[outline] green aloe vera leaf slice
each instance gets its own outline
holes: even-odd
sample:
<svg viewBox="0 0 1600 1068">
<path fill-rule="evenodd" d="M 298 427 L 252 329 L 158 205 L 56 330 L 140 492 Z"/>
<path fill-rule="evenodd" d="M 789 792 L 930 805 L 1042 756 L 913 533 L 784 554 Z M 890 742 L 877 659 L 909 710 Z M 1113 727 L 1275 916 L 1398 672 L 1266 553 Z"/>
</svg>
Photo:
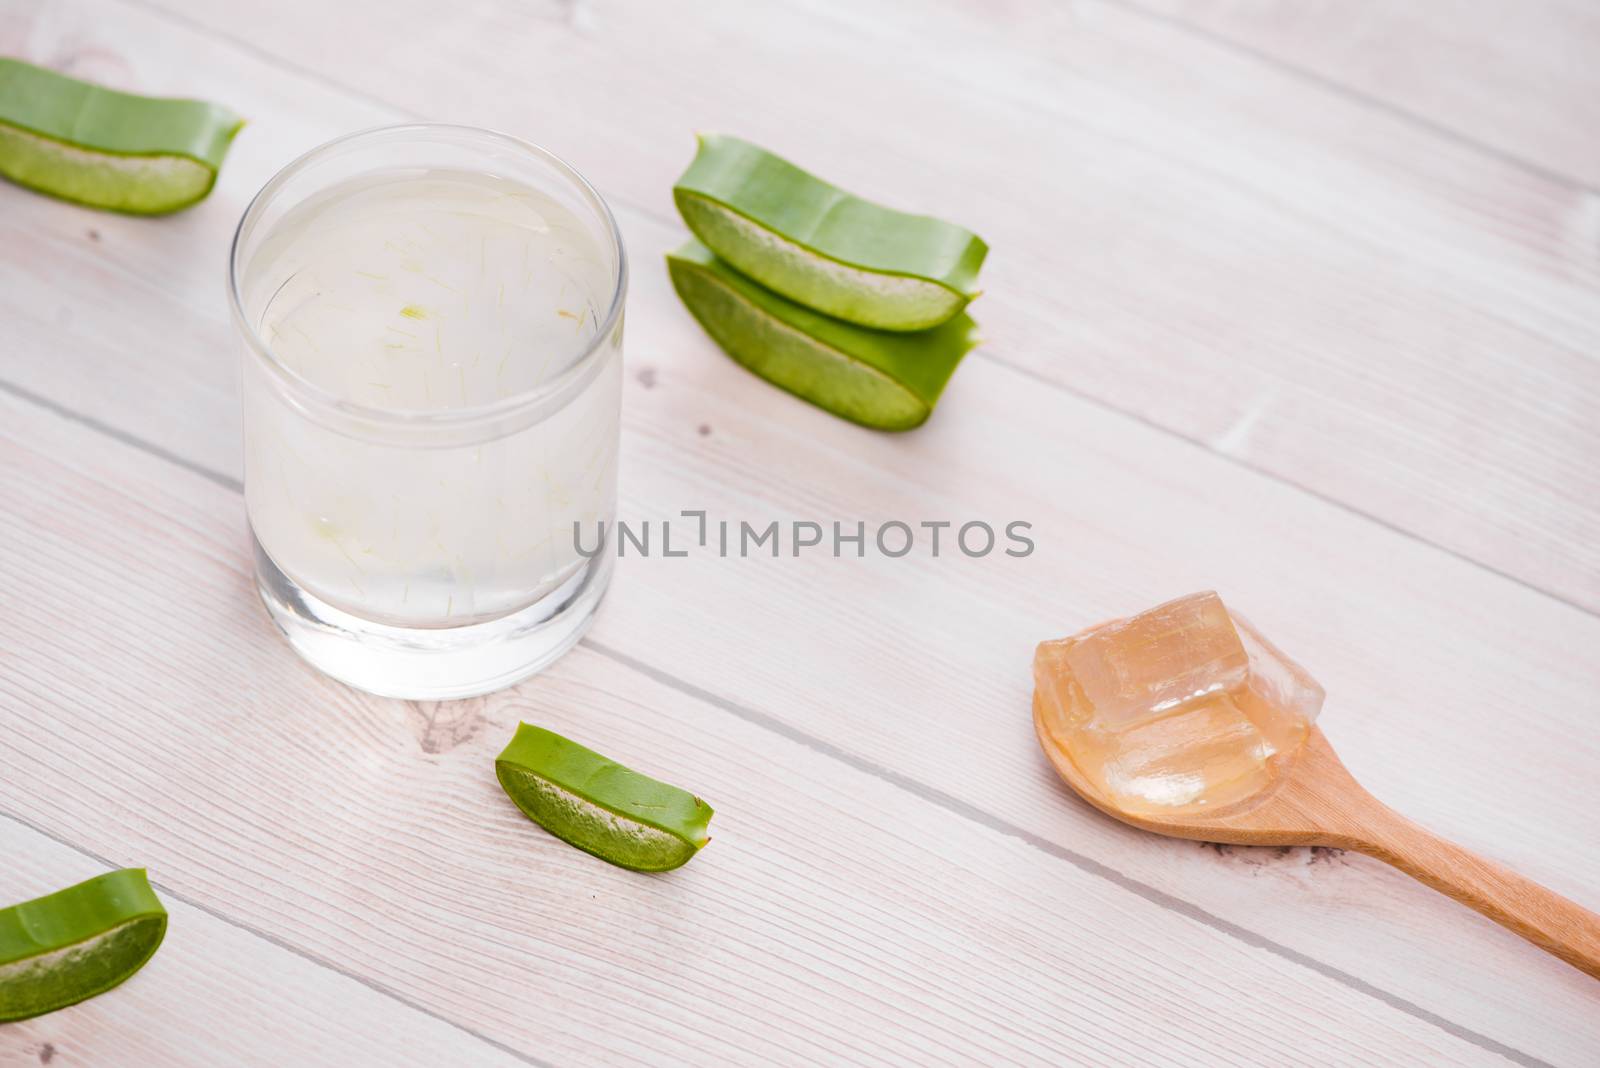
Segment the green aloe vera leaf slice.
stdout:
<svg viewBox="0 0 1600 1068">
<path fill-rule="evenodd" d="M 22 1020 L 78 1003 L 115 987 L 139 970 L 159 948 L 167 928 L 167 912 L 149 885 L 144 869 L 123 869 L 104 874 L 62 890 L 0 910 L 0 1022 Z"/>
<path fill-rule="evenodd" d="M 523 723 L 496 761 L 496 775 L 504 790 L 526 816 L 562 840 L 611 864 L 638 871 L 665 871 L 684 865 L 709 840 L 706 831 L 713 809 L 693 794 L 629 769 L 577 743 L 542 728 Z"/>
<path fill-rule="evenodd" d="M 939 219 L 900 212 L 851 195 L 755 145 L 727 135 L 701 135 L 697 154 L 674 188 L 675 201 L 687 225 L 703 243 L 745 275 L 803 305 L 852 322 L 879 329 L 911 331 L 933 327 L 954 317 L 977 293 L 974 286 L 988 246 L 971 231 Z"/>
<path fill-rule="evenodd" d="M 669 274 L 681 299 L 714 340 L 737 362 L 782 388 L 838 416 L 877 430 L 907 430 L 925 422 L 960 360 L 977 344 L 974 322 L 964 312 L 934 329 L 913 333 L 888 332 L 863 328 L 806 308 L 750 281 L 693 239 L 668 257 Z"/>
<path fill-rule="evenodd" d="M 165 214 L 199 202 L 210 192 L 225 154 L 243 121 L 224 107 L 197 100 L 153 98 L 116 91 L 9 58 L 0 58 L 0 176 L 36 191 L 92 207 L 134 214 Z"/>
</svg>

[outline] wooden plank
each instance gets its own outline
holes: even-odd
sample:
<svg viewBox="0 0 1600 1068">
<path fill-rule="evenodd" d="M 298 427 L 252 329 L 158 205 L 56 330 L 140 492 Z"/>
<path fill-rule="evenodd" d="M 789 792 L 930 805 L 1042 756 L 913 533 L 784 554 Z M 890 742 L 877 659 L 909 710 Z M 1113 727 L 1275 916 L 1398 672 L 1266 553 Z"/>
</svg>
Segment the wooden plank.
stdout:
<svg viewBox="0 0 1600 1068">
<path fill-rule="evenodd" d="M 280 643 L 251 599 L 234 493 L 16 401 L 0 401 L 0 495 L 18 504 L 1 518 L 0 580 L 13 596 L 0 633 L 9 667 L 0 688 L 10 746 L 0 757 L 10 807 L 86 847 L 149 860 L 172 888 L 499 1040 L 557 1063 L 1102 1063 L 1138 1060 L 1499 1063 L 1500 1057 L 1306 968 L 1259 950 L 972 820 L 954 817 L 905 790 L 581 649 L 542 679 L 492 698 L 433 709 L 357 695 L 314 674 Z M 637 765 L 690 782 L 718 806 L 711 847 L 680 873 L 649 878 L 611 868 L 531 827 L 498 790 L 490 760 L 520 717 L 578 736 Z M 1295 1020 L 1293 1027 L 1261 1026 L 1263 1016 Z"/>
<path fill-rule="evenodd" d="M 1581 649 L 1600 635 L 1596 619 L 1176 444 L 1129 432 L 1123 419 L 1041 393 L 1028 378 L 975 364 L 963 369 L 946 411 L 912 441 L 834 432 L 827 417 L 802 410 L 727 366 L 671 357 L 706 349 L 691 323 L 653 317 L 637 298 L 630 326 L 656 339 L 653 388 L 631 392 L 625 511 L 664 519 L 677 507 L 712 507 L 712 519 L 947 519 L 1032 520 L 1040 551 L 1027 561 L 959 559 L 734 561 L 697 557 L 625 564 L 596 639 L 937 790 L 1351 973 L 1546 1057 L 1580 1063 L 1600 1045 L 1587 1023 L 1592 983 L 1379 865 L 1345 856 L 1224 852 L 1147 839 L 1106 823 L 1064 793 L 1041 763 L 1027 724 L 1031 643 L 1195 589 L 1216 586 L 1304 660 L 1333 693 L 1323 724 L 1343 758 L 1382 800 L 1595 908 L 1596 875 L 1585 848 L 1589 821 L 1568 800 L 1585 794 L 1600 752 L 1585 722 L 1600 666 Z M 1544 992 L 1508 1006 L 1503 967 L 1519 974 L 1516 990 Z M 1537 1034 L 1525 1029 L 1530 1014 L 1545 1016 Z"/>
<path fill-rule="evenodd" d="M 1593 134 L 1600 124 L 1600 12 L 1590 3 L 1547 0 L 1509 4 L 1482 2 L 1385 3 L 1380 0 L 1340 0 L 1336 3 L 1287 3 L 1275 0 L 1142 0 L 1137 6 L 1342 87 L 1354 93 L 1593 188 L 1600 186 L 1600 146 Z"/>
<path fill-rule="evenodd" d="M 362 982 L 273 943 L 202 908 L 177 900 L 160 881 L 160 871 L 151 874 L 169 911 L 169 929 L 159 953 L 138 974 L 111 993 L 29 1021 L 0 1025 L 0 1063 L 15 1065 L 278 1066 L 289 1064 L 335 1068 L 378 1063 L 428 1068 L 449 1062 L 505 1066 L 533 1063 L 404 1004 Z M 109 866 L 0 814 L 0 903 L 25 900 L 100 874 Z M 126 843 L 108 842 L 108 852 L 133 865 L 142 859 Z M 9 729 L 20 725 L 9 711 L 0 715 Z"/>
<path fill-rule="evenodd" d="M 967 222 L 996 246 L 977 313 L 991 341 L 987 353 L 1591 609 L 1600 603 L 1600 429 L 1588 414 L 1600 405 L 1600 269 L 1594 196 L 1112 4 L 1016 4 L 999 20 L 973 4 L 799 0 L 751 11 L 734 0 L 688 4 L 474 5 L 436 35 L 414 33 L 435 11 L 423 0 L 365 0 L 331 9 L 312 0 L 218 8 L 195 0 L 159 0 L 161 6 L 420 115 L 472 119 L 526 133 L 572 158 L 612 196 L 667 219 L 670 183 L 687 160 L 691 130 L 730 129 L 776 147 L 855 190 Z M 371 43 L 353 55 L 343 44 L 356 35 Z"/>
<path fill-rule="evenodd" d="M 1031 638 L 1064 626 L 1050 592 L 1065 580 L 1046 577 L 1013 619 L 1002 610 L 974 611 L 965 601 L 987 584 L 992 597 L 1018 598 L 1020 575 L 998 583 L 971 571 L 942 580 L 936 567 L 898 575 L 883 566 L 857 575 L 831 568 L 768 572 L 725 562 L 674 561 L 674 568 L 625 561 L 623 578 L 597 633 L 604 643 L 655 650 L 651 659 L 726 693 L 754 693 L 758 707 L 886 766 L 904 765 L 933 786 L 935 804 L 996 807 L 1009 825 L 1201 903 L 1229 920 L 1315 954 L 1443 1012 L 1461 1012 L 1502 1037 L 1565 1049 L 1593 1048 L 1588 1030 L 1548 1030 L 1550 1021 L 1587 994 L 1558 967 L 1387 872 L 1323 855 L 1308 865 L 1304 855 L 1227 856 L 1134 837 L 1075 805 L 1046 774 L 1025 732 L 1025 680 L 1020 661 Z M 653 390 L 635 382 L 631 406 L 676 399 L 628 437 L 629 484 L 658 487 L 650 497 L 628 492 L 636 514 L 666 515 L 661 500 L 731 509 L 743 501 L 765 516 L 794 507 L 767 489 L 771 475 L 715 458 L 747 451 L 786 420 L 799 420 L 783 434 L 802 462 L 808 437 L 828 438 L 832 424 L 777 397 L 706 354 L 688 324 L 650 321 L 671 312 L 658 292 L 644 318 L 647 332 L 680 333 L 674 348 L 704 363 L 705 383 L 678 362 L 657 366 Z M 879 626 L 912 630 L 922 609 L 957 620 L 920 635 L 935 651 L 900 649 L 870 631 Z M 699 440 L 699 419 L 717 420 L 702 453 L 703 474 L 673 482 L 686 441 Z M 829 620 L 846 594 L 865 604 L 902 603 L 900 612 Z M 826 466 L 847 478 L 859 474 L 850 437 L 830 444 Z M 869 483 L 867 494 L 889 493 L 916 480 L 897 471 Z M 808 662 L 826 665 L 832 677 L 793 678 L 780 665 Z M 818 514 L 849 514 L 860 503 L 823 495 Z M 1502 968 L 1518 975 L 1527 998 L 1505 1001 Z M 1085 595 L 1101 606 L 1133 595 L 1115 586 Z M 1450 788 L 1453 771 L 1444 766 L 1424 779 L 1432 789 Z M 996 729 L 996 709 L 1017 708 L 1016 730 Z M 1577 864 L 1584 854 L 1556 849 L 1544 859 Z M 917 681 L 914 672 L 929 662 L 946 664 L 936 676 Z M 730 663 L 722 650 L 747 647 L 750 661 Z M 774 641 L 787 650 L 774 664 L 760 661 Z M 1497 962 L 1493 973 L 1467 965 L 1487 954 Z M 797 470 L 783 470 L 779 485 L 801 486 Z M 763 602 L 783 606 L 770 616 L 750 609 Z M 1026 384 L 1017 382 L 998 402 L 1006 405 Z M 687 617 L 681 612 L 686 601 L 706 602 Z M 1438 969 L 1414 970 L 1419 953 Z M 1557 828 L 1556 837 L 1581 835 L 1582 828 Z M 338 687 L 328 687 L 329 702 L 344 700 Z M 725 419 L 742 404 L 749 414 Z M 863 704 L 883 712 L 864 717 Z M 998 624 L 992 640 L 978 638 Z"/>
<path fill-rule="evenodd" d="M 702 505 L 735 519 L 801 513 L 849 521 L 906 513 L 1036 518 L 1044 547 L 1025 572 L 945 560 L 736 564 L 713 560 L 629 562 L 596 637 L 873 765 L 917 778 L 938 805 L 978 807 L 1014 831 L 1084 855 L 1389 991 L 1536 1055 L 1581 1062 L 1600 1040 L 1585 1023 L 1588 992 L 1577 977 L 1376 866 L 1273 855 L 1224 855 L 1136 837 L 1081 810 L 1051 780 L 1026 733 L 1026 655 L 1032 641 L 1194 586 L 1214 584 L 1287 632 L 1285 639 L 1335 690 L 1328 729 L 1353 767 L 1387 800 L 1583 900 L 1593 880 L 1576 811 L 1561 800 L 1594 764 L 1578 714 L 1595 680 L 1577 651 L 1593 632 L 1583 618 L 1234 469 L 1006 371 L 976 362 L 962 371 L 935 423 L 911 438 L 865 436 L 768 390 L 716 357 L 670 297 L 658 272 L 636 271 L 629 362 L 654 373 L 630 386 L 624 468 L 625 515 L 661 517 Z M 185 251 L 204 238 L 132 226 L 104 232 L 93 257 L 160 283 L 127 299 L 110 286 L 105 317 L 35 334 L 32 358 L 7 367 L 46 392 L 94 377 L 121 349 L 92 350 L 99 337 L 158 329 L 215 299 L 216 267 Z M 129 392 L 95 412 L 208 463 L 228 464 L 236 435 L 207 439 L 190 424 L 232 416 L 194 412 L 233 377 L 219 302 L 194 363 L 204 381 L 165 368 L 197 354 L 131 347 L 132 359 L 158 359 L 159 374 L 129 375 Z M 81 254 L 70 238 L 88 216 L 32 198 L 16 198 L 30 219 L 19 235 L 50 259 Z M 212 50 L 216 87 L 271 82 L 273 95 L 311 91 L 240 54 Z M 373 108 L 322 94 L 305 121 L 280 114 L 273 127 L 367 122 Z M 626 217 L 636 266 L 654 262 L 674 234 L 633 214 Z M 1394 693 L 1428 693 L 1450 716 L 1447 733 L 1427 714 L 1410 713 L 1392 738 Z M 1507 765 L 1551 769 L 1519 799 L 1479 788 Z M 13 320 L 68 304 L 72 288 L 28 288 L 20 277 Z M 156 34 L 177 50 L 200 41 L 131 15 L 108 25 L 128 43 Z M 1518 724 L 1515 738 L 1485 735 L 1513 693 L 1518 707 L 1550 709 L 1550 723 Z M 787 664 L 820 664 L 823 670 L 797 679 Z M 1406 751 L 1434 754 L 1424 767 L 1398 759 Z M 1015 731 L 995 726 L 1016 708 Z M 251 182 L 217 197 L 249 195 Z M 1531 663 L 1533 693 L 1519 681 Z M 1110 502 L 1091 514 L 1079 502 Z"/>
</svg>

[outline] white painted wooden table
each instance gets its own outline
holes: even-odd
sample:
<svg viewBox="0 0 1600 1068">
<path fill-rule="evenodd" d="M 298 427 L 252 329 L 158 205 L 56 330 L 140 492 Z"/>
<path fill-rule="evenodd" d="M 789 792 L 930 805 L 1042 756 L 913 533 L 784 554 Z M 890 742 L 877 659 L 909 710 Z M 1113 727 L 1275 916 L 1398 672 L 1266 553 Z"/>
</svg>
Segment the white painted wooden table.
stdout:
<svg viewBox="0 0 1600 1068">
<path fill-rule="evenodd" d="M 0 187 L 0 900 L 27 898 L 112 866 L 146 865 L 174 915 L 166 948 L 114 995 L 0 1031 L 0 1063 L 57 1065 L 1306 1063 L 1600 1064 L 1600 985 L 1375 862 L 1325 851 L 1220 849 L 1144 836 L 1104 819 L 1064 791 L 1037 752 L 1027 716 L 1032 643 L 1196 588 L 1217 587 L 1296 653 L 1329 688 L 1324 728 L 1357 777 L 1396 808 L 1591 907 L 1600 907 L 1600 699 L 1600 9 L 1579 2 L 1126 0 L 1117 2 L 438 0 L 0 0 L 0 51 L 145 92 L 213 97 L 251 117 L 212 197 L 190 213 L 157 221 L 105 216 Z M 591 637 L 545 676 L 487 700 L 431 706 L 369 698 L 318 677 L 278 641 L 252 598 L 240 498 L 235 362 L 222 296 L 225 245 L 249 195 L 294 154 L 347 130 L 416 116 L 500 127 L 553 148 L 591 176 L 617 209 L 633 256 L 621 508 L 625 518 L 658 520 L 694 507 L 728 519 L 1029 519 L 1039 548 L 1029 559 L 626 560 Z M 671 295 L 660 259 L 683 235 L 668 195 L 700 128 L 762 141 L 859 192 L 968 223 L 994 245 L 977 314 L 989 343 L 960 370 L 932 423 L 905 437 L 866 433 L 788 398 L 721 357 Z M 681 872 L 645 878 L 601 865 L 528 825 L 498 792 L 489 761 L 523 717 L 700 791 L 717 806 L 713 846 Z"/>
</svg>

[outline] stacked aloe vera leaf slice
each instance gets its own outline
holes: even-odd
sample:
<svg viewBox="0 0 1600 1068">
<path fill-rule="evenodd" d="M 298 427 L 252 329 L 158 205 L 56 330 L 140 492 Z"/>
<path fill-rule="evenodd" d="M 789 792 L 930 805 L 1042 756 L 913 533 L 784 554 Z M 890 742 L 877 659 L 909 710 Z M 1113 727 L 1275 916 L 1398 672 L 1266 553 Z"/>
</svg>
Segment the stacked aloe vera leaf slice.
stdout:
<svg viewBox="0 0 1600 1068">
<path fill-rule="evenodd" d="M 729 136 L 703 135 L 695 158 L 673 189 L 677 208 L 696 238 L 668 256 L 669 272 L 678 294 L 709 334 L 733 359 L 782 388 L 843 418 L 880 430 L 906 430 L 925 422 L 961 359 L 976 345 L 975 324 L 963 309 L 977 294 L 975 282 L 988 248 L 976 234 L 943 220 L 896 211 L 851 195 L 755 145 Z"/>
</svg>

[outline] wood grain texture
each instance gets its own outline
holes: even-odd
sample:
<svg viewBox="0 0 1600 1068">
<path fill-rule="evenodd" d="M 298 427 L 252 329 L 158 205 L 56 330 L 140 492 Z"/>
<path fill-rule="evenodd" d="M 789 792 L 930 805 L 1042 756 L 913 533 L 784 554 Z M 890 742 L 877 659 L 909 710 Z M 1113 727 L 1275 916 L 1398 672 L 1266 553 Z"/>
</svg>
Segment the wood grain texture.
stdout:
<svg viewBox="0 0 1600 1068">
<path fill-rule="evenodd" d="M 645 268 L 635 273 L 624 464 L 625 515 L 658 518 L 705 505 L 734 519 L 806 515 L 869 520 L 902 514 L 1033 518 L 1044 549 L 1021 570 L 956 561 L 629 562 L 596 637 L 870 765 L 924 785 L 936 806 L 980 810 L 1001 827 L 1134 878 L 1431 1011 L 1536 1056 L 1582 1064 L 1599 1042 L 1587 981 L 1376 866 L 1345 858 L 1217 853 L 1146 839 L 1098 820 L 1055 786 L 1026 732 L 1026 652 L 1036 640 L 1203 585 L 1235 590 L 1335 691 L 1335 737 L 1361 774 L 1428 822 L 1583 899 L 1594 878 L 1580 814 L 1558 803 L 1595 764 L 1580 724 L 1594 666 L 1579 655 L 1591 632 L 1581 616 L 1174 442 L 996 366 L 968 365 L 932 425 L 911 439 L 857 433 L 760 385 L 716 355 L 669 295 L 663 277 Z M 119 378 L 87 411 L 204 465 L 230 472 L 237 450 L 231 392 L 234 359 L 217 290 L 222 249 L 235 214 L 272 167 L 328 134 L 385 118 L 380 108 L 334 94 L 155 19 L 110 6 L 93 32 L 59 14 L 62 39 L 116 41 L 128 55 L 167 50 L 195 55 L 188 77 L 248 113 L 276 139 L 231 160 L 218 193 L 177 231 L 83 213 L 16 193 L 1 214 L 38 263 L 11 276 L 12 319 L 32 327 L 6 372 L 63 404 Z M 626 213 L 635 264 L 649 264 L 679 233 Z M 1543 771 L 1501 796 L 1467 788 L 1502 765 Z M 1429 692 L 1453 717 L 1446 727 L 1396 706 L 1395 693 Z M 1462 729 L 1461 723 L 1490 724 L 1508 701 L 1552 717 L 1521 717 L 1509 737 Z M 74 295 L 83 272 L 109 279 L 94 315 Z M 1110 510 L 1082 515 L 1079 500 L 1115 501 Z"/>
<path fill-rule="evenodd" d="M 1092 870 L 1097 864 L 1354 977 L 1410 1005 L 1554 1063 L 1587 1064 L 1600 1044 L 1591 983 L 1376 866 L 1329 854 L 1213 851 L 1139 836 L 1088 813 L 1053 782 L 1026 730 L 1026 655 L 1033 642 L 1201 585 L 1235 590 L 1334 690 L 1329 729 L 1362 776 L 1431 824 L 1592 903 L 1588 823 L 1560 800 L 1589 783 L 1596 758 L 1582 712 L 1596 684 L 1587 618 L 1252 475 L 1004 368 L 974 362 L 961 372 L 935 422 L 912 439 L 865 436 L 780 396 L 727 364 L 698 333 L 649 266 L 679 232 L 634 210 L 623 214 L 636 267 L 624 464 L 625 515 L 660 519 L 692 506 L 737 518 L 1029 517 L 1038 523 L 1039 556 L 1018 569 L 955 561 L 628 561 L 595 640 L 734 702 L 742 713 L 924 792 L 923 802 L 946 814 L 966 813 Z M 0 24 L 10 43 L 83 72 L 111 71 L 152 91 L 204 92 L 253 117 L 211 201 L 162 225 L 92 215 L 0 188 L 0 228 L 21 255 L 0 260 L 8 329 L 0 377 L 216 472 L 237 470 L 232 348 L 219 292 L 223 246 L 244 201 L 278 164 L 327 136 L 397 115 L 169 22 L 119 5 L 57 4 Z M 677 166 L 665 141 L 687 117 L 626 90 L 639 83 L 583 35 L 609 34 L 607 8 L 581 7 L 577 41 L 558 26 L 503 27 L 528 69 L 437 88 L 438 116 L 496 123 L 559 148 L 617 192 L 663 197 Z M 1456 255 L 1506 264 L 1519 280 L 1581 269 L 1553 254 L 1568 233 L 1545 192 L 1523 190 L 1462 154 L 1396 186 L 1384 159 L 1417 166 L 1397 129 L 1350 123 L 1360 167 L 1337 166 L 1323 143 L 1349 113 L 1316 109 L 1292 171 L 1326 203 L 1355 194 L 1389 204 L 1372 234 L 1419 221 L 1431 266 Z M 970 221 L 963 185 L 915 160 L 915 138 L 896 136 L 870 153 L 811 140 L 788 148 L 865 190 L 906 188 L 907 202 Z M 581 101 L 528 82 L 497 103 L 483 87 L 539 69 L 539 79 L 591 68 L 617 87 L 586 133 L 568 111 Z M 1025 296 L 985 320 L 1054 359 L 1063 351 L 1029 323 L 1038 282 L 1021 251 L 1001 286 Z M 480 729 L 473 711 L 419 712 L 423 748 L 441 748 Z M 695 107 L 732 124 L 769 122 L 698 76 L 687 85 Z M 971 40 L 1019 70 L 1059 72 L 1036 50 L 1056 37 L 1002 47 L 980 27 Z M 1263 164 L 1261 131 L 1241 149 L 1227 108 L 1211 118 L 1231 134 L 1209 148 L 1236 170 Z M 1165 178 L 1170 159 L 1131 168 L 1121 155 L 1095 178 L 1106 189 Z M 1130 303 L 1155 260 L 1138 241 L 1117 283 Z M 1581 325 L 1581 285 L 1529 301 Z M 1468 787 L 1504 766 L 1536 772 L 1498 795 Z M 481 22 L 435 41 L 441 55 L 465 54 L 486 35 Z M 1111 75 L 1083 44 L 1070 58 L 1095 73 L 1068 83 L 1083 93 Z M 969 28 L 930 4 L 929 26 L 947 38 Z M 1152 89 L 1146 103 L 1114 112 L 1136 130 L 1161 99 Z M 1167 367 L 1166 403 L 1197 388 Z M 278 716 L 269 679 L 252 700 Z M 1549 507 L 1538 521 L 1571 524 L 1566 506 Z M 1295 134 L 1286 109 L 1270 143 Z M 1053 330 L 1083 328 L 1077 315 L 1060 315 Z M 1191 189 L 1183 202 L 1198 211 L 1212 202 Z M 412 89 L 390 71 L 378 89 Z M 211 666 L 217 693 L 238 688 Z M 1140 78 L 1169 57 L 1157 48 Z M 864 143 L 858 124 L 838 144 Z M 1427 426 L 1412 447 L 1433 448 Z"/>
<path fill-rule="evenodd" d="M 1404 112 L 1589 187 L 1600 187 L 1600 77 L 1600 10 L 1581 0 L 1537 0 L 1507 5 L 1486 0 L 1398 4 L 1370 0 L 1135 0 L 1136 9 L 1154 12 L 1333 83 L 1378 103 Z"/>
<path fill-rule="evenodd" d="M 1590 416 L 1600 397 L 1600 200 L 1588 190 L 1537 174 L 1168 25 L 1109 4 L 1010 3 L 998 19 L 990 7 L 959 2 L 788 0 L 753 11 L 734 0 L 688 3 L 587 0 L 577 4 L 474 6 L 441 36 L 413 32 L 432 16 L 428 0 L 361 0 L 331 9 L 312 0 L 218 8 L 201 0 L 157 0 L 162 6 L 409 112 L 522 130 L 577 162 L 612 197 L 667 220 L 671 182 L 690 158 L 694 129 L 732 131 L 793 157 L 852 191 L 961 221 L 994 246 L 975 313 L 990 341 L 987 354 L 1592 609 L 1600 604 L 1600 430 Z"/>
<path fill-rule="evenodd" d="M 431 1068 L 446 1063 L 511 1067 L 530 1063 L 366 985 L 171 895 L 159 870 L 151 874 L 170 916 L 168 932 L 154 959 L 113 993 L 29 1021 L 0 1025 L 0 1065 L 55 1068 L 148 1068 L 153 1065 L 322 1066 L 336 1068 L 375 1063 Z M 106 871 L 109 866 L 0 814 L 0 905 L 49 893 Z M 108 842 L 108 852 L 132 865 L 142 862 L 124 843 Z M 0 803 L 11 807 L 9 779 Z M 7 714 L 8 730 L 22 726 Z"/>
<path fill-rule="evenodd" d="M 1356 851 L 1379 859 L 1486 916 L 1591 977 L 1600 980 L 1600 917 L 1556 893 L 1438 836 L 1383 805 L 1353 779 L 1319 729 L 1312 728 L 1303 751 L 1281 777 L 1260 794 L 1218 812 L 1167 816 L 1125 812 L 1100 794 L 1067 752 L 1051 738 L 1037 692 L 1034 699 L 1035 733 L 1057 774 L 1083 799 L 1114 818 L 1153 833 L 1194 840 L 1249 846 L 1313 846 Z"/>
<path fill-rule="evenodd" d="M 458 725 L 441 745 L 438 710 L 358 695 L 316 675 L 280 643 L 251 597 L 236 494 L 9 399 L 0 403 L 0 498 L 17 503 L 0 520 L 0 580 L 16 597 L 0 631 L 8 666 L 0 696 L 15 744 L 0 755 L 6 804 L 53 833 L 157 867 L 165 885 L 502 1042 L 556 1063 L 1121 1063 L 1157 1053 L 1204 1065 L 1249 1062 L 1496 1063 L 1488 1052 L 1301 966 L 1260 951 L 973 821 L 950 816 L 908 791 L 580 649 L 547 676 L 493 698 L 447 706 Z M 546 724 L 648 771 L 666 769 L 717 805 L 712 844 L 688 867 L 661 878 L 620 871 L 566 846 L 530 825 L 496 787 L 491 760 L 519 718 Z M 1258 1027 L 1267 1005 L 1296 1013 L 1295 1029 Z M 1173 959 L 1203 960 L 1222 980 L 1170 965 Z"/>
<path fill-rule="evenodd" d="M 1439 836 L 1367 797 L 1357 808 L 1356 818 L 1330 826 L 1330 834 L 1336 841 L 1348 838 L 1354 848 L 1401 870 L 1429 886 L 1479 912 L 1595 979 L 1600 979 L 1600 916 L 1502 866 Z"/>
</svg>

